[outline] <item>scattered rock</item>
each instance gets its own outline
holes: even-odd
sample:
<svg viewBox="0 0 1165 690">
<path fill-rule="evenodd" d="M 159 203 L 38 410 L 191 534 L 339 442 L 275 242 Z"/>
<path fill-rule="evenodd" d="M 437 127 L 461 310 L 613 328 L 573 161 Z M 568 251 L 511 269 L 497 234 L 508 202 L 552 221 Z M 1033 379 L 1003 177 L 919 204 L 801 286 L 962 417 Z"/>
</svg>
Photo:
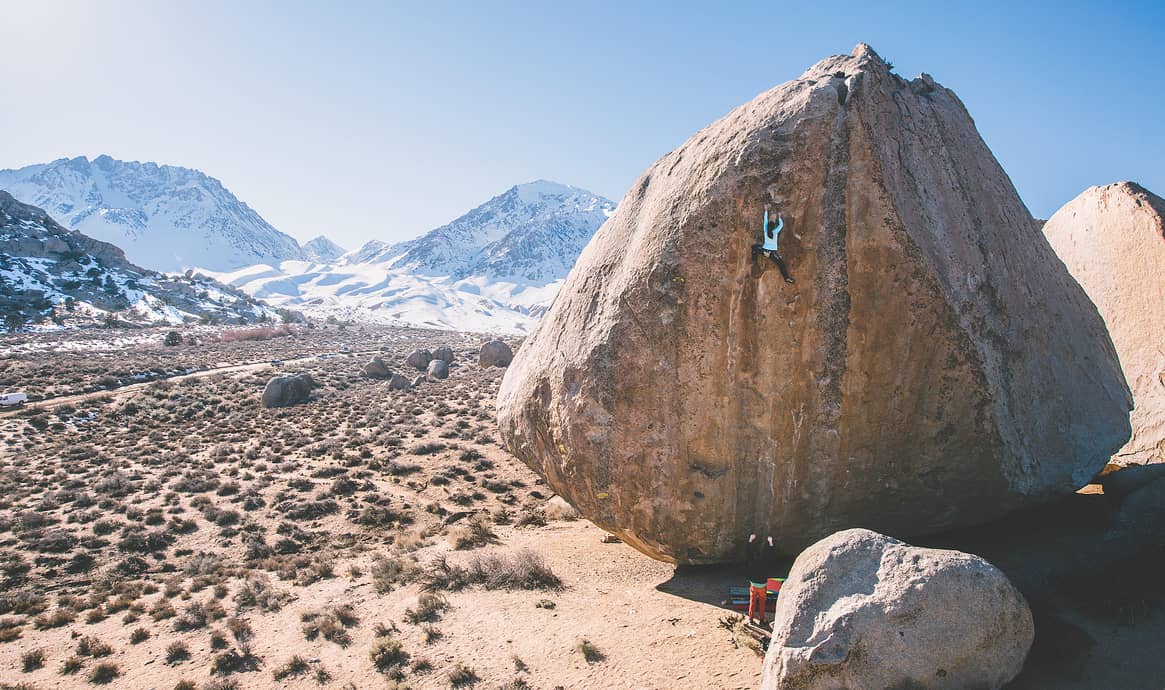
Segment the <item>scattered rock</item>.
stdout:
<svg viewBox="0 0 1165 690">
<path fill-rule="evenodd" d="M 512 361 L 514 356 L 512 350 L 504 341 L 498 340 L 493 340 L 482 345 L 479 355 L 479 366 L 486 367 L 508 367 Z"/>
<path fill-rule="evenodd" d="M 1165 341 L 1165 279 L 1165 200 L 1130 181 L 1089 188 L 1056 212 L 1044 225 L 1043 232 L 1068 269 L 1084 289 L 1106 323 L 1135 402 L 1131 417 L 1132 437 L 1111 459 L 1114 464 L 1129 465 L 1165 462 Z"/>
<path fill-rule="evenodd" d="M 429 364 L 427 369 L 426 376 L 429 380 L 434 381 L 449 378 L 448 365 L 443 359 L 433 359 Z"/>
<path fill-rule="evenodd" d="M 408 390 L 411 386 L 408 380 L 399 374 L 393 373 L 389 379 L 388 388 L 391 390 Z"/>
<path fill-rule="evenodd" d="M 453 364 L 455 356 L 454 352 L 449 346 L 443 346 L 436 348 L 433 352 L 433 358 L 444 361 L 445 363 L 450 365 Z"/>
<path fill-rule="evenodd" d="M 411 385 L 414 388 L 419 386 L 426 381 L 426 375 L 421 375 L 416 377 L 415 377 Z"/>
<path fill-rule="evenodd" d="M 377 379 L 386 379 L 392 377 L 394 374 L 384 362 L 380 356 L 375 356 L 363 367 L 363 374 L 367 377 Z"/>
<path fill-rule="evenodd" d="M 1102 322 L 1084 293 L 1057 259 L 956 95 L 940 85 L 918 95 L 866 45 L 849 55 L 830 57 L 713 123 L 651 167 L 630 190 L 584 251 L 538 328 L 526 341 L 502 380 L 497 403 L 500 434 L 507 447 L 590 520 L 655 558 L 687 564 L 741 559 L 744 534 L 771 530 L 780 552 L 792 554 L 843 526 L 865 525 L 906 536 L 974 524 L 1083 487 L 1129 437 L 1129 397 Z M 769 258 L 752 256 L 765 207 L 784 213 L 780 249 L 795 284 L 786 283 Z"/>
<path fill-rule="evenodd" d="M 305 402 L 315 385 L 311 377 L 307 374 L 296 374 L 273 377 L 267 384 L 262 394 L 262 405 L 266 408 L 283 407 Z"/>
<path fill-rule="evenodd" d="M 421 371 L 426 370 L 433 357 L 432 353 L 425 349 L 417 349 L 408 355 L 406 362 L 407 365 Z"/>
<path fill-rule="evenodd" d="M 1033 618 L 1025 600 L 1002 572 L 980 557 L 956 551 L 918 548 L 868 530 L 852 529 L 833 534 L 800 553 L 782 588 L 774 617 L 772 640 L 764 661 L 761 690 L 859 688 L 1000 688 L 1018 674 L 1034 638 Z"/>
</svg>

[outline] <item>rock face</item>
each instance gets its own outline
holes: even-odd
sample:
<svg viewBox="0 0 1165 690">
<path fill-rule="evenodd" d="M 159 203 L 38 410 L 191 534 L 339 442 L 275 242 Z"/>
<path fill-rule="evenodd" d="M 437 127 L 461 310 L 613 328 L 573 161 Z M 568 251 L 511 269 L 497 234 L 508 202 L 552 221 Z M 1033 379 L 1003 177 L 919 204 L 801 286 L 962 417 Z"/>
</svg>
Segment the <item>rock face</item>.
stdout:
<svg viewBox="0 0 1165 690">
<path fill-rule="evenodd" d="M 66 226 L 88 236 L 120 247 L 134 264 L 158 271 L 177 272 L 196 267 L 214 270 L 227 270 L 258 264 L 278 265 L 282 260 L 306 258 L 297 241 L 267 223 L 258 213 L 233 195 L 219 180 L 192 169 L 159 164 L 121 161 L 102 154 L 91 161 L 84 156 L 10 170 L 0 170 L 0 187 L 24 202 L 41 207 Z"/>
<path fill-rule="evenodd" d="M 407 365 L 419 370 L 424 371 L 432 360 L 433 356 L 430 351 L 422 349 L 418 349 L 409 354 L 405 361 Z"/>
<path fill-rule="evenodd" d="M 452 364 L 455 357 L 453 350 L 447 346 L 443 346 L 436 348 L 433 352 L 434 359 L 442 360 L 447 364 Z"/>
<path fill-rule="evenodd" d="M 860 525 L 906 536 L 974 523 L 1082 486 L 1127 439 L 1130 398 L 1101 319 L 1049 247 L 957 97 L 928 77 L 903 81 L 868 47 L 860 44 L 850 56 L 833 56 L 728 114 L 653 165 L 637 182 L 580 257 L 553 305 L 506 373 L 497 396 L 499 427 L 505 443 L 587 518 L 655 558 L 697 564 L 739 559 L 748 533 L 772 533 L 781 552 L 792 553 L 836 530 Z M 770 260 L 751 256 L 766 205 L 785 216 L 780 248 L 796 283 L 786 284 Z"/>
<path fill-rule="evenodd" d="M 1136 404 L 1131 416 L 1132 438 L 1111 460 L 1122 465 L 1165 462 L 1165 277 L 1165 200 L 1129 181 L 1088 189 L 1055 213 L 1042 228 L 1048 241 L 1097 307 L 1107 326 Z"/>
<path fill-rule="evenodd" d="M 379 356 L 374 356 L 364 367 L 362 371 L 365 377 L 380 379 L 384 379 L 392 377 L 393 373 Z"/>
<path fill-rule="evenodd" d="M 448 378 L 449 373 L 447 363 L 441 359 L 433 359 L 429 364 L 427 369 L 426 376 L 430 381 L 434 381 Z"/>
<path fill-rule="evenodd" d="M 764 662 L 761 690 L 859 688 L 1000 688 L 1018 674 L 1034 638 L 1033 620 L 1026 601 L 1001 571 L 977 556 L 955 551 L 918 548 L 868 530 L 854 529 L 837 533 L 808 548 L 797 559 L 781 591 L 774 617 L 772 641 Z"/>
<path fill-rule="evenodd" d="M 486 343 L 481 347 L 479 354 L 479 366 L 486 367 L 494 366 L 499 367 L 508 367 L 512 361 L 514 356 L 512 350 L 504 341 L 498 340 L 494 340 Z"/>
<path fill-rule="evenodd" d="M 295 374 L 275 377 L 268 382 L 262 394 L 262 405 L 266 408 L 283 407 L 301 403 L 307 401 L 310 393 L 314 386 L 314 382 L 308 374 Z"/>
</svg>

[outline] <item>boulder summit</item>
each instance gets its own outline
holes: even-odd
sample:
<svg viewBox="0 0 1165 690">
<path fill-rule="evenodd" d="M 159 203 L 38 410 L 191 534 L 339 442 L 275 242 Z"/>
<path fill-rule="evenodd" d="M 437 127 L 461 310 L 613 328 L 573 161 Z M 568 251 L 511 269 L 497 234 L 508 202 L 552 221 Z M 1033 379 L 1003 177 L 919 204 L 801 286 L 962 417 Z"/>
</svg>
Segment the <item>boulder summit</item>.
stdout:
<svg viewBox="0 0 1165 690">
<path fill-rule="evenodd" d="M 839 529 L 859 526 L 903 537 L 981 521 L 1082 486 L 1129 437 L 1129 395 L 1102 320 L 1051 249 L 956 95 L 925 75 L 907 82 L 864 43 L 850 55 L 827 57 L 796 79 L 762 94 L 701 131 L 647 169 L 585 249 L 544 320 L 518 352 L 498 391 L 499 432 L 510 449 L 591 520 L 657 559 L 703 563 L 738 559 L 750 531 L 773 535 L 779 549 L 790 554 Z M 753 253 L 765 209 L 784 218 L 779 247 L 794 284 L 784 282 L 773 261 Z"/>
<path fill-rule="evenodd" d="M 1089 188 L 1056 212 L 1042 229 L 1058 255 L 1095 304 L 1108 327 L 1136 405 L 1131 417 L 1132 438 L 1113 458 L 1113 462 L 1123 465 L 1165 462 L 1165 279 L 1165 200 L 1131 181 Z"/>
</svg>

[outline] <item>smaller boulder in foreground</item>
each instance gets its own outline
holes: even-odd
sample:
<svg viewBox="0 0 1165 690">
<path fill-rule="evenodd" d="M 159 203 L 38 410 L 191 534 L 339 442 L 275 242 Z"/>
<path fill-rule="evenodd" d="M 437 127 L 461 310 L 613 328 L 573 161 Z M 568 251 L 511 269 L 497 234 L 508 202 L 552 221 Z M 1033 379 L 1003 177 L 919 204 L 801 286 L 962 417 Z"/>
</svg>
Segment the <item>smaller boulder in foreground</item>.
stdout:
<svg viewBox="0 0 1165 690">
<path fill-rule="evenodd" d="M 284 407 L 306 402 L 311 391 L 315 386 L 314 382 L 308 374 L 295 374 L 274 377 L 267 384 L 262 395 L 262 405 L 266 408 Z"/>
<path fill-rule="evenodd" d="M 494 340 L 484 344 L 481 348 L 479 355 L 479 365 L 483 367 L 508 367 L 513 359 L 513 352 L 509 346 L 503 341 L 499 340 Z"/>
<path fill-rule="evenodd" d="M 388 388 L 391 390 L 408 390 L 411 386 L 410 382 L 404 377 L 397 373 L 393 373 L 390 378 L 388 384 Z"/>
<path fill-rule="evenodd" d="M 421 371 L 425 370 L 434 357 L 430 351 L 423 349 L 418 349 L 410 353 L 406 359 L 407 365 Z"/>
<path fill-rule="evenodd" d="M 1018 675 L 1034 638 L 1033 620 L 1027 603 L 1003 573 L 982 558 L 957 551 L 919 548 L 868 530 L 852 529 L 832 534 L 800 553 L 778 598 L 771 643 L 764 661 L 761 690 L 860 688 L 1000 688 Z"/>
<path fill-rule="evenodd" d="M 448 378 L 449 372 L 447 363 L 441 359 L 433 359 L 428 366 L 426 374 L 426 378 L 431 381 L 434 381 Z"/>
</svg>

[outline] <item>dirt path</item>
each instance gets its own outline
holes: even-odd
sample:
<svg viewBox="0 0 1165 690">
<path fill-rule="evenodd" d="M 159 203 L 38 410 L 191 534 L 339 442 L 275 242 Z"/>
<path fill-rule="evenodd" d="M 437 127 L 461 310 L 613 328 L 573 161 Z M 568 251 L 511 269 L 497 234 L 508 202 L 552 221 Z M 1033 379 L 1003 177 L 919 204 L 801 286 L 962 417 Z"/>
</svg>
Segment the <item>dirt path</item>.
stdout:
<svg viewBox="0 0 1165 690">
<path fill-rule="evenodd" d="M 61 396 L 27 402 L 22 406 L 0 411 L 0 419 L 12 416 L 25 409 L 32 408 L 50 410 L 63 405 L 81 403 L 101 396 L 120 397 L 139 391 L 152 384 L 161 381 L 176 382 L 219 374 L 234 374 L 257 371 L 267 368 L 275 368 L 271 360 L 211 367 L 169 376 L 163 376 L 113 389 Z M 313 360 L 324 354 L 330 357 L 351 357 L 370 356 L 382 353 L 374 350 L 346 353 L 320 353 L 292 359 L 281 360 L 284 367 Z"/>
</svg>

